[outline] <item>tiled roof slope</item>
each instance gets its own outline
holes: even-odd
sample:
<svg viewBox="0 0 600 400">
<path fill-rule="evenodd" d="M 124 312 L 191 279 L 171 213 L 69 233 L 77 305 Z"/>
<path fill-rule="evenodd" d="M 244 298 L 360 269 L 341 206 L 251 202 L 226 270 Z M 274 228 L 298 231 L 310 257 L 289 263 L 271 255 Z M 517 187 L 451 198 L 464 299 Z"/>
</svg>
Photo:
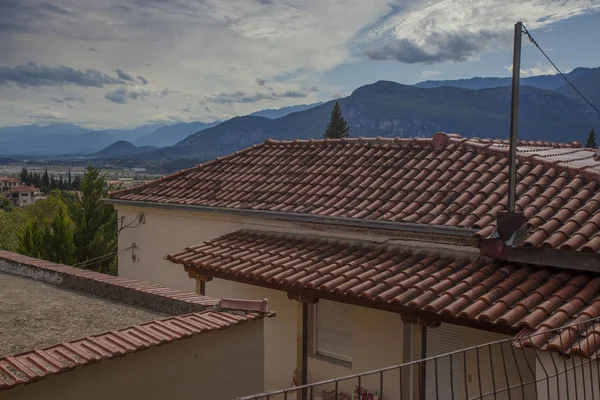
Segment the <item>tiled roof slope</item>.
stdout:
<svg viewBox="0 0 600 400">
<path fill-rule="evenodd" d="M 157 301 L 164 300 L 164 307 L 161 311 L 188 309 L 198 311 L 193 313 L 178 315 L 92 336 L 54 345 L 43 349 L 38 349 L 15 355 L 0 358 L 0 391 L 8 389 L 20 384 L 32 383 L 48 376 L 67 372 L 77 367 L 84 366 L 200 334 L 228 328 L 247 321 L 271 317 L 275 314 L 266 311 L 266 301 L 216 299 L 165 287 L 157 284 L 108 275 L 29 257 L 5 251 L 0 251 L 0 270 L 9 273 L 88 293 L 140 306 L 133 299 L 143 303 L 147 307 L 155 310 Z M 183 306 L 176 307 L 176 303 L 183 303 Z"/>
<path fill-rule="evenodd" d="M 508 149 L 506 142 L 478 139 L 462 139 L 456 135 L 439 133 L 428 139 L 351 139 L 283 142 L 268 141 L 263 144 L 172 175 L 144 186 L 116 192 L 110 196 L 115 199 L 148 202 L 290 212 L 374 220 L 394 221 L 478 229 L 480 237 L 487 237 L 493 232 L 498 211 L 506 209 L 508 184 Z M 600 251 L 600 186 L 600 162 L 590 162 L 594 152 L 580 148 L 578 143 L 560 144 L 554 143 L 520 142 L 517 195 L 517 210 L 523 210 L 531 228 L 524 244 L 590 252 Z M 583 150 L 584 157 L 560 161 L 553 156 Z"/>
<path fill-rule="evenodd" d="M 317 297 L 335 296 L 340 301 L 358 301 L 362 304 L 404 312 L 419 311 L 436 315 L 450 321 L 467 320 L 504 327 L 514 331 L 525 330 L 529 333 L 540 333 L 569 324 L 600 316 L 600 276 L 590 273 L 497 262 L 479 261 L 424 252 L 414 252 L 410 249 L 391 246 L 354 244 L 319 238 L 254 231 L 238 231 L 167 256 L 170 261 L 223 278 L 290 291 L 311 291 Z M 565 341 L 559 350 L 569 352 L 577 341 L 574 334 L 571 341 Z M 555 338 L 549 337 L 550 343 L 557 344 Z"/>
<path fill-rule="evenodd" d="M 78 367 L 92 364 L 167 343 L 200 334 L 228 328 L 250 320 L 265 318 L 265 314 L 256 312 L 236 312 L 215 310 L 158 320 L 127 328 L 87 337 L 77 340 L 60 344 L 39 350 L 30 351 L 22 354 L 0 358 L 0 391 L 8 389 L 20 384 L 28 384 L 52 375 L 63 373 Z"/>
</svg>

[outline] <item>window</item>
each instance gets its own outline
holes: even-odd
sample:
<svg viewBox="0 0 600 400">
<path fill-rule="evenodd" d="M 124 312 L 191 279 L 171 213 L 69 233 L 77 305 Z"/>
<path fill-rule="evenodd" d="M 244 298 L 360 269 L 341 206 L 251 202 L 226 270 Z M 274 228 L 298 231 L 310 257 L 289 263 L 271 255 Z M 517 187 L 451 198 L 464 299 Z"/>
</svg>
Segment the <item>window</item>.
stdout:
<svg viewBox="0 0 600 400">
<path fill-rule="evenodd" d="M 27 197 L 30 195 L 27 193 L 21 193 L 21 197 Z"/>
<path fill-rule="evenodd" d="M 328 357 L 347 362 L 352 362 L 352 309 L 350 305 L 321 299 L 316 305 L 315 310 L 315 327 L 314 332 L 315 336 L 314 341 L 316 355 Z"/>
</svg>

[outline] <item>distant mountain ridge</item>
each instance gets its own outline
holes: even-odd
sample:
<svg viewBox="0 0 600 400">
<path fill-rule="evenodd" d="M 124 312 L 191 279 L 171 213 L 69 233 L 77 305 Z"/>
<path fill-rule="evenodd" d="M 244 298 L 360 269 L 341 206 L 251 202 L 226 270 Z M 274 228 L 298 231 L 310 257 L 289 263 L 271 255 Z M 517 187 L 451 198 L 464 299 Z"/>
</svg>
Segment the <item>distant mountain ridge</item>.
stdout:
<svg viewBox="0 0 600 400">
<path fill-rule="evenodd" d="M 108 149 L 106 153 L 102 153 L 108 145 L 122 141 L 126 141 L 137 149 L 146 148 L 172 146 L 194 133 L 216 126 L 223 121 L 217 121 L 208 123 L 195 121 L 194 122 L 169 124 L 162 122 L 158 122 L 131 129 L 109 129 L 102 131 L 94 131 L 69 123 L 57 123 L 41 126 L 35 124 L 12 127 L 0 127 L 0 155 L 11 155 L 44 157 L 44 155 L 49 157 L 58 156 L 89 155 L 98 152 L 102 157 L 122 151 L 124 156 L 146 152 L 132 149 L 133 153 L 128 152 L 122 142 L 114 149 Z M 258 111 L 254 114 L 266 115 L 273 118 L 313 107 L 321 103 L 284 107 L 280 109 L 271 109 Z"/>
<path fill-rule="evenodd" d="M 510 86 L 512 85 L 512 78 L 508 77 L 501 78 L 495 77 L 473 77 L 475 78 L 451 80 L 429 80 L 416 83 L 414 86 L 422 88 L 437 88 L 447 86 L 473 90 L 477 90 Z M 586 95 L 595 98 L 599 98 L 600 90 L 600 67 L 593 68 L 579 67 L 564 75 L 581 90 Z M 543 75 L 521 78 L 520 83 L 521 86 L 529 86 L 557 92 L 573 98 L 577 97 L 576 93 L 560 75 L 556 74 L 554 75 Z"/>
<path fill-rule="evenodd" d="M 164 126 L 146 135 L 137 138 L 133 143 L 137 146 L 153 146 L 160 147 L 171 146 L 184 139 L 188 136 L 192 134 L 217 125 L 222 121 L 216 121 L 211 123 L 196 122 L 186 123 L 180 123 Z"/>
<path fill-rule="evenodd" d="M 403 137 L 430 136 L 437 131 L 454 132 L 466 137 L 508 138 L 511 96 L 509 87 L 475 90 L 445 86 L 428 89 L 385 81 L 380 81 L 357 89 L 349 96 L 339 100 L 343 114 L 349 124 L 351 137 Z M 190 158 L 203 161 L 234 152 L 261 142 L 268 138 L 280 140 L 307 139 L 320 139 L 328 122 L 333 105 L 332 101 L 307 110 L 290 114 L 278 119 L 270 119 L 253 116 L 237 117 L 190 136 L 174 146 L 160 149 L 143 155 L 145 159 L 165 159 Z M 600 126 L 600 117 L 589 106 L 556 92 L 525 86 L 521 89 L 520 104 L 519 137 L 523 139 L 555 141 L 584 141 L 591 126 Z"/>
<path fill-rule="evenodd" d="M 267 109 L 248 114 L 248 116 L 254 116 L 267 118 L 271 119 L 275 119 L 280 118 L 289 114 L 296 112 L 304 111 L 315 107 L 324 103 L 322 102 L 317 102 L 317 103 L 289 106 L 277 109 Z"/>
<path fill-rule="evenodd" d="M 92 156 L 105 159 L 108 158 L 116 158 L 125 157 L 152 151 L 158 148 L 154 146 L 146 146 L 138 147 L 129 142 L 125 141 L 118 141 L 95 153 Z"/>
<path fill-rule="evenodd" d="M 177 160 L 187 159 L 201 161 L 236 151 L 271 138 L 283 140 L 321 138 L 330 116 L 334 101 L 285 107 L 275 110 L 262 110 L 249 115 L 211 123 L 195 122 L 166 125 L 159 123 L 147 125 L 130 130 L 91 131 L 69 123 L 0 128 L 0 156 L 33 155 L 39 156 L 74 155 L 107 158 L 134 156 L 146 160 L 157 160 L 173 166 L 182 165 Z M 358 88 L 349 96 L 339 100 L 343 114 L 349 123 L 351 136 L 381 137 L 402 137 L 429 136 L 438 131 L 455 132 L 465 136 L 508 138 L 510 103 L 510 78 L 473 78 L 464 80 L 425 81 L 411 86 L 387 81 L 380 81 Z M 523 78 L 520 101 L 519 136 L 524 139 L 556 141 L 584 141 L 592 125 L 600 130 L 600 119 L 597 113 L 583 101 L 559 75 L 548 75 Z M 568 73 L 568 78 L 593 102 L 600 105 L 600 68 L 578 68 Z M 163 147 L 158 150 L 148 146 Z"/>
</svg>

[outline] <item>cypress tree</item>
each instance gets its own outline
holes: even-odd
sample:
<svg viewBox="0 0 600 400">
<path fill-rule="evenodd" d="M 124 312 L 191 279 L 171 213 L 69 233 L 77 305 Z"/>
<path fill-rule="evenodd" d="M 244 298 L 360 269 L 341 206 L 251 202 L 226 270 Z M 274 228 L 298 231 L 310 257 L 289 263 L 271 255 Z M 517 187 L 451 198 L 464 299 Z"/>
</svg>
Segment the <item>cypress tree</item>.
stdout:
<svg viewBox="0 0 600 400">
<path fill-rule="evenodd" d="M 587 141 L 585 145 L 586 148 L 593 148 L 593 149 L 597 148 L 596 136 L 594 128 L 592 127 L 589 133 Z"/>
<path fill-rule="evenodd" d="M 22 184 L 29 185 L 29 174 L 26 167 L 24 166 L 19 176 Z"/>
<path fill-rule="evenodd" d="M 50 188 L 50 179 L 49 177 L 47 167 L 42 177 L 41 184 L 41 188 L 43 192 L 48 193 Z"/>
<path fill-rule="evenodd" d="M 75 256 L 77 264 L 83 262 L 113 253 L 117 250 L 117 224 L 116 215 L 112 206 L 105 204 L 102 199 L 108 197 L 108 188 L 105 183 L 105 179 L 98 169 L 89 166 L 84 175 L 80 185 L 81 195 L 70 206 L 69 213 L 74 224 L 73 240 L 75 247 Z M 107 273 L 115 273 L 115 255 L 96 261 L 91 262 L 81 267 Z"/>
<path fill-rule="evenodd" d="M 341 109 L 337 100 L 332 111 L 330 121 L 328 125 L 325 133 L 324 138 L 334 139 L 338 139 L 345 138 L 349 136 L 349 128 L 346 121 L 342 115 Z"/>
</svg>

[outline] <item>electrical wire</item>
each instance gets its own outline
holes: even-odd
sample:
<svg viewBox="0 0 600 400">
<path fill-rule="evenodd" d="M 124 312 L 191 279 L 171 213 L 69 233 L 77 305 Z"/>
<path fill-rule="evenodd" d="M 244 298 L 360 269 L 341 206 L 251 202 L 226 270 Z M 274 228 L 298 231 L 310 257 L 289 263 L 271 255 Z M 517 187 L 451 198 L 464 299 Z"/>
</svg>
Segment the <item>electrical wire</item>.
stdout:
<svg viewBox="0 0 600 400">
<path fill-rule="evenodd" d="M 129 228 L 133 229 L 138 227 L 139 225 L 143 223 L 142 213 L 138 213 L 138 214 L 135 219 L 134 219 L 128 224 L 124 226 L 122 225 L 125 217 L 120 217 L 121 222 L 121 226 L 118 231 L 118 235 L 120 234 L 122 230 Z M 138 223 L 134 226 L 131 226 L 136 222 Z"/>
<path fill-rule="evenodd" d="M 523 31 L 528 37 L 531 43 L 535 45 L 537 48 L 551 64 L 565 81 L 578 93 L 581 98 L 587 102 L 594 110 L 600 114 L 600 110 L 589 100 L 583 95 L 580 91 L 563 73 L 557 66 L 542 49 L 533 37 L 529 32 L 523 24 Z"/>
<path fill-rule="evenodd" d="M 134 248 L 134 246 L 131 246 L 127 248 L 120 251 L 116 251 L 100 256 L 91 259 L 72 265 L 72 267 L 79 267 L 83 265 L 87 265 L 86 266 L 90 263 L 101 262 L 113 257 L 126 251 L 130 250 Z"/>
</svg>

